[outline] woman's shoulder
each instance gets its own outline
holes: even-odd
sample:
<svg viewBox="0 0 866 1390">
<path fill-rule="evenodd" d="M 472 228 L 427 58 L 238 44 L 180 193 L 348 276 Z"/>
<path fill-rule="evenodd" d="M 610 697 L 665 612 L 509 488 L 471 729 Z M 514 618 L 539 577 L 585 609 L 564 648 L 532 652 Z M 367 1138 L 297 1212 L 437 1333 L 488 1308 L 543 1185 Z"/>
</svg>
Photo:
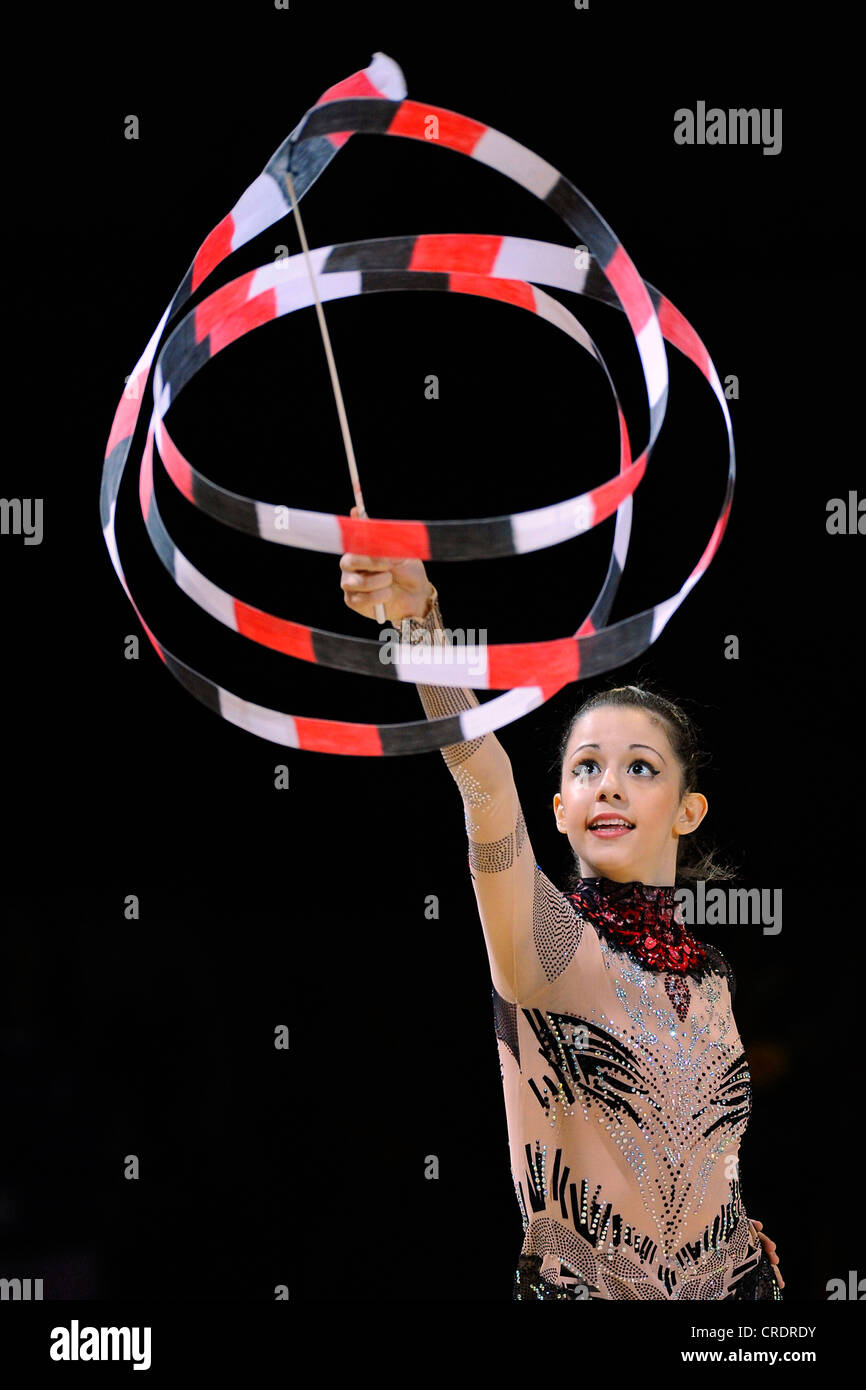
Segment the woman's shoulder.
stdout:
<svg viewBox="0 0 866 1390">
<path fill-rule="evenodd" d="M 727 980 L 732 1002 L 736 992 L 736 974 L 728 959 L 719 948 L 707 941 L 695 938 L 705 954 L 705 963 L 701 975 L 708 971 L 721 976 Z"/>
<path fill-rule="evenodd" d="M 535 867 L 535 891 L 534 895 L 536 900 L 542 899 L 550 904 L 556 904 L 559 910 L 565 913 L 569 919 L 581 920 L 574 898 L 567 889 L 562 889 L 546 874 L 541 865 L 536 862 Z"/>
<path fill-rule="evenodd" d="M 584 931 L 586 920 L 579 913 L 571 896 L 556 885 L 536 861 L 534 875 L 531 931 L 534 947 L 548 982 L 558 979 L 571 963 L 579 959 L 587 962 L 587 952 L 595 952 L 596 933 Z"/>
</svg>

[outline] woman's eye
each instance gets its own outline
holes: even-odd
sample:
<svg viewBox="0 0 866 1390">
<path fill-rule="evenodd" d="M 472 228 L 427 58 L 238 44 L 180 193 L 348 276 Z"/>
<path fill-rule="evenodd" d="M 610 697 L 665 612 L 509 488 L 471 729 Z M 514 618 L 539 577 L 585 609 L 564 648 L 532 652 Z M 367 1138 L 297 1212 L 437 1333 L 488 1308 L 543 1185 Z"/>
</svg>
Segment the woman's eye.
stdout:
<svg viewBox="0 0 866 1390">
<path fill-rule="evenodd" d="M 580 774 L 584 772 L 588 772 L 591 766 L 598 766 L 596 760 L 587 758 L 578 763 L 573 769 L 573 773 Z M 648 773 L 653 776 L 657 775 L 657 770 L 648 761 L 641 759 L 634 759 L 630 765 L 630 769 L 639 766 L 647 769 Z"/>
</svg>

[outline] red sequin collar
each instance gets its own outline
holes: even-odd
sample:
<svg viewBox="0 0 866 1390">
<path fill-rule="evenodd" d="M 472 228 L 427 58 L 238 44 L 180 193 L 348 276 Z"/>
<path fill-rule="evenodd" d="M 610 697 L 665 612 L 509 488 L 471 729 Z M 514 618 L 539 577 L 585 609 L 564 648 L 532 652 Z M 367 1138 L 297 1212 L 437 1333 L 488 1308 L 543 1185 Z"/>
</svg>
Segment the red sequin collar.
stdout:
<svg viewBox="0 0 866 1390">
<path fill-rule="evenodd" d="M 674 885 L 650 885 L 637 881 L 619 882 L 598 876 L 580 879 L 577 889 L 568 894 L 577 908 L 602 930 L 615 946 L 628 951 L 646 968 L 684 974 L 690 971 L 701 971 L 706 962 L 706 951 L 686 929 L 682 919 L 682 909 L 674 897 Z"/>
</svg>

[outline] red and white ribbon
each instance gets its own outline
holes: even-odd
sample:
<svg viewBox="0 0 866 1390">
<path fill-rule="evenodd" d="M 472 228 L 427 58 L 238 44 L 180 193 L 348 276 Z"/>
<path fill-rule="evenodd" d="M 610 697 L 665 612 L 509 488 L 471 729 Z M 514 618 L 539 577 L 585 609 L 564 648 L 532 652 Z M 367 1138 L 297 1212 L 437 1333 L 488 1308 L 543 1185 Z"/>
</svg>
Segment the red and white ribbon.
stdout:
<svg viewBox="0 0 866 1390">
<path fill-rule="evenodd" d="M 408 100 L 403 75 L 394 61 L 379 52 L 367 67 L 324 93 L 201 247 L 135 368 L 115 416 L 105 455 L 100 500 L 103 531 L 115 570 L 156 652 L 179 682 L 222 718 L 277 744 L 314 751 L 368 756 L 419 753 L 473 738 L 504 726 L 542 704 L 568 683 L 626 664 L 650 646 L 712 560 L 727 524 L 736 476 L 732 426 L 719 376 L 699 336 L 669 300 L 642 278 L 601 215 L 554 166 L 500 132 L 455 112 Z M 597 360 L 614 392 L 620 429 L 620 472 L 599 487 L 547 507 L 513 515 L 463 521 L 372 520 L 314 512 L 244 497 L 217 486 L 180 453 L 164 421 L 169 407 L 192 376 L 221 349 L 261 325 L 314 302 L 302 256 L 259 267 L 224 286 L 179 319 L 182 307 L 222 260 L 292 210 L 286 182 L 288 170 L 299 200 L 354 132 L 402 136 L 455 150 L 501 171 L 560 215 L 576 239 L 570 246 L 492 235 L 420 235 L 341 244 L 310 250 L 320 300 L 391 290 L 424 289 L 483 295 L 532 311 L 557 326 Z M 175 487 L 207 516 L 270 542 L 337 554 L 349 552 L 446 560 L 523 554 L 560 543 L 617 514 L 610 564 L 598 597 L 574 635 L 542 642 L 449 647 L 447 665 L 437 649 L 416 647 L 386 664 L 380 658 L 380 642 L 333 633 L 270 615 L 221 589 L 194 567 L 168 534 L 156 503 L 153 481 L 153 443 Z M 153 363 L 153 405 L 140 464 L 139 496 L 149 538 L 179 587 L 212 617 L 257 643 L 302 660 L 411 683 L 505 690 L 506 694 L 453 716 L 387 725 L 334 721 L 284 713 L 243 699 L 182 662 L 152 633 L 128 587 L 116 544 L 114 510 Z M 617 624 L 605 626 L 620 580 L 631 533 L 631 495 L 641 479 L 664 418 L 669 388 L 664 338 L 678 348 L 704 374 L 722 409 L 730 449 L 727 482 L 717 522 L 697 564 L 674 595 Z M 638 350 L 649 403 L 650 436 L 636 460 L 609 371 L 592 339 L 576 318 L 535 282 L 599 299 L 625 313 Z M 578 244 L 587 248 L 586 265 L 575 263 Z M 438 122 L 438 139 L 428 139 L 431 116 Z"/>
</svg>

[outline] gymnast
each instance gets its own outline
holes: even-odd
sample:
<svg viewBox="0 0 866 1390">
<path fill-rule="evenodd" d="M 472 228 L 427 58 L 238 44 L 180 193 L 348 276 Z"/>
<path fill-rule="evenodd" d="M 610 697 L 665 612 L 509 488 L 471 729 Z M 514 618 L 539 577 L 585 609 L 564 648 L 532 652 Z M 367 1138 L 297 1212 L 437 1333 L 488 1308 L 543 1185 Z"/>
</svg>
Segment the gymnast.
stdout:
<svg viewBox="0 0 866 1390">
<path fill-rule="evenodd" d="M 569 717 L 560 739 L 553 817 L 574 852 L 575 873 L 566 893 L 555 886 L 535 861 L 507 753 L 493 732 L 440 749 L 463 800 L 471 877 L 488 954 L 513 1180 L 525 1234 L 514 1277 L 513 1299 L 782 1300 L 776 1245 L 744 1211 L 738 1153 L 752 1107 L 748 1065 L 732 1012 L 736 977 L 722 953 L 687 932 L 674 894 L 677 883 L 731 877 L 728 867 L 692 848 L 709 803 L 696 784 L 701 758 L 697 730 L 683 709 L 654 692 L 630 685 L 609 688 L 586 699 Z M 346 554 L 339 559 L 345 604 L 354 612 L 373 619 L 380 604 L 387 619 L 417 642 L 445 635 L 437 592 L 420 560 Z M 424 712 L 433 719 L 479 703 L 471 689 L 418 685 Z"/>
</svg>

